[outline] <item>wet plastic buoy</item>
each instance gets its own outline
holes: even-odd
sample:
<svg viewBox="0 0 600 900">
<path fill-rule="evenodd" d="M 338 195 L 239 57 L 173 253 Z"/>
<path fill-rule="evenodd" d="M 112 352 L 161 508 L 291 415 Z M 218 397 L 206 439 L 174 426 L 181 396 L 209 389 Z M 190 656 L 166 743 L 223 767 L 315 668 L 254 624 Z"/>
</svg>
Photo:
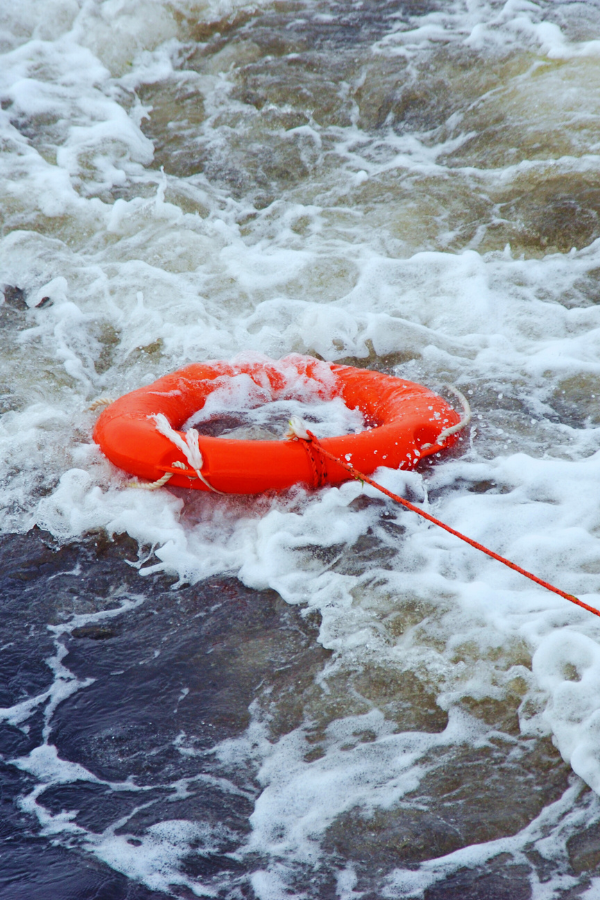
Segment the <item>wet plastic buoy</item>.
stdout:
<svg viewBox="0 0 600 900">
<path fill-rule="evenodd" d="M 118 399 L 103 411 L 94 429 L 94 438 L 110 461 L 129 473 L 145 480 L 201 490 L 245 494 L 285 489 L 299 482 L 315 487 L 341 483 L 351 477 L 345 468 L 312 453 L 306 441 L 234 440 L 201 435 L 194 429 L 180 430 L 224 378 L 245 374 L 271 395 L 272 400 L 294 399 L 281 367 L 294 368 L 302 380 L 315 379 L 315 391 L 324 401 L 339 396 L 349 408 L 359 409 L 371 427 L 359 433 L 323 439 L 320 444 L 332 454 L 350 461 L 357 469 L 370 474 L 380 466 L 410 470 L 424 457 L 449 447 L 457 440 L 456 429 L 461 427 L 461 416 L 442 398 L 422 385 L 373 371 L 328 363 L 294 354 L 277 363 L 269 360 L 229 363 L 221 361 L 190 365 Z M 321 376 L 325 365 L 332 377 L 326 386 Z"/>
</svg>

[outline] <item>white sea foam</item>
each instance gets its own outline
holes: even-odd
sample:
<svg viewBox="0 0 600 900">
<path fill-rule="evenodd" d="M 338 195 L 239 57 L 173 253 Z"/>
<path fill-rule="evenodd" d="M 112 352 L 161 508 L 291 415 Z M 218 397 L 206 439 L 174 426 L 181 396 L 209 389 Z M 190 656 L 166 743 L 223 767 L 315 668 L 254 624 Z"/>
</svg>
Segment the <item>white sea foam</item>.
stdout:
<svg viewBox="0 0 600 900">
<path fill-rule="evenodd" d="M 474 49 L 481 50 L 505 51 L 516 47 L 520 49 L 527 45 L 552 58 L 572 58 L 578 56 L 596 56 L 600 51 L 600 43 L 594 39 L 571 42 L 558 23 L 548 20 L 553 11 L 551 6 L 530 0 L 511 0 L 507 2 L 495 3 L 488 0 L 475 0 L 467 4 L 450 2 L 444 8 L 414 18 L 412 22 L 403 22 L 379 43 L 378 49 L 388 53 L 391 48 L 398 48 L 396 52 L 411 52 L 427 44 L 459 41 Z M 560 23 L 569 27 L 568 18 Z M 577 9 L 574 20 L 579 18 Z"/>
</svg>

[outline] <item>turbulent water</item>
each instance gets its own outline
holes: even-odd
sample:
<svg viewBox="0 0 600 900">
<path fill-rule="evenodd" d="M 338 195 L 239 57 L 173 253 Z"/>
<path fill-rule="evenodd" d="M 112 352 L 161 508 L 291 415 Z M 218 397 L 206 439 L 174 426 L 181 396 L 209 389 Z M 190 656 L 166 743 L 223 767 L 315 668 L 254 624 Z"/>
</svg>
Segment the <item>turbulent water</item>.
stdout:
<svg viewBox="0 0 600 900">
<path fill-rule="evenodd" d="M 92 442 L 95 398 L 119 396 L 191 361 L 297 352 L 414 379 L 442 393 L 451 382 L 468 396 L 475 414 L 470 430 L 451 452 L 409 474 L 380 468 L 377 478 L 446 522 L 598 608 L 600 602 L 600 5 L 594 0 L 258 0 L 5 0 L 0 9 L 1 279 L 5 286 L 0 312 L 0 785 L 0 896 L 9 900 L 157 900 L 164 895 L 259 900 L 448 900 L 600 898 L 600 621 L 354 482 L 335 488 L 244 498 L 165 489 L 149 493 L 132 488 Z M 231 404 L 228 425 L 282 433 L 294 404 L 252 415 Z M 312 412 L 326 434 L 361 427 L 347 410 L 328 406 Z"/>
</svg>

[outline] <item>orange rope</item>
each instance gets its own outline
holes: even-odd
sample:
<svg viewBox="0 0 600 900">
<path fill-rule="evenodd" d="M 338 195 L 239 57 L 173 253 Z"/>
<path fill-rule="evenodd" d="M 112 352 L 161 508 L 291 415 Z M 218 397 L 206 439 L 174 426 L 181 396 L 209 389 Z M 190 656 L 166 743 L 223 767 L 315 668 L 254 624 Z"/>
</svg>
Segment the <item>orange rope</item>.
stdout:
<svg viewBox="0 0 600 900">
<path fill-rule="evenodd" d="M 521 574 L 547 590 L 551 591 L 597 616 L 600 617 L 600 611 L 571 595 L 543 580 L 472 539 L 452 528 L 407 500 L 393 493 L 356 469 L 350 464 L 324 449 L 313 433 L 307 430 L 310 441 L 322 455 L 334 461 L 344 468 L 356 479 L 367 483 L 377 489 L 396 502 L 400 504 L 489 556 Z"/>
</svg>

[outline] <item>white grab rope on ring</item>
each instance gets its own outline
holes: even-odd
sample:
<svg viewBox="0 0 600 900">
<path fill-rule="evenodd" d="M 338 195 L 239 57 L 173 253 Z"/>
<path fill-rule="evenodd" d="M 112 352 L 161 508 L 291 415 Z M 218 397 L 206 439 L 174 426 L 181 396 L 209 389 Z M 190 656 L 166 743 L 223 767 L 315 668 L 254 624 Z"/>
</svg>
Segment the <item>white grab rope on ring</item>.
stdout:
<svg viewBox="0 0 600 900">
<path fill-rule="evenodd" d="M 167 472 L 161 478 L 154 482 L 149 483 L 127 482 L 126 486 L 140 490 L 151 491 L 157 490 L 163 486 L 173 477 L 173 473 Z"/>
<path fill-rule="evenodd" d="M 104 396 L 96 399 L 88 406 L 88 410 L 95 411 L 100 408 L 112 404 L 113 400 L 109 397 Z"/>
<path fill-rule="evenodd" d="M 223 493 L 212 486 L 202 474 L 203 459 L 199 446 L 199 435 L 196 429 L 190 428 L 186 434 L 185 440 L 181 437 L 180 433 L 173 429 L 164 414 L 158 413 L 149 417 L 155 420 L 157 430 L 166 437 L 183 453 L 189 464 L 201 481 L 212 491 L 219 494 Z"/>
<path fill-rule="evenodd" d="M 449 390 L 460 400 L 463 410 L 463 416 L 458 423 L 443 430 L 438 436 L 435 443 L 439 445 L 449 437 L 454 434 L 462 430 L 470 423 L 472 416 L 471 408 L 465 396 L 454 386 L 446 383 L 445 387 Z M 422 445 L 421 449 L 425 450 L 432 446 L 432 443 L 427 443 Z"/>
<path fill-rule="evenodd" d="M 128 482 L 126 486 L 142 490 L 151 491 L 157 490 L 163 486 L 172 478 L 175 473 L 170 472 L 166 472 L 161 478 L 154 482 L 148 483 Z M 179 461 L 176 461 L 171 465 L 175 468 L 180 468 L 185 470 L 187 468 L 185 464 Z"/>
</svg>

